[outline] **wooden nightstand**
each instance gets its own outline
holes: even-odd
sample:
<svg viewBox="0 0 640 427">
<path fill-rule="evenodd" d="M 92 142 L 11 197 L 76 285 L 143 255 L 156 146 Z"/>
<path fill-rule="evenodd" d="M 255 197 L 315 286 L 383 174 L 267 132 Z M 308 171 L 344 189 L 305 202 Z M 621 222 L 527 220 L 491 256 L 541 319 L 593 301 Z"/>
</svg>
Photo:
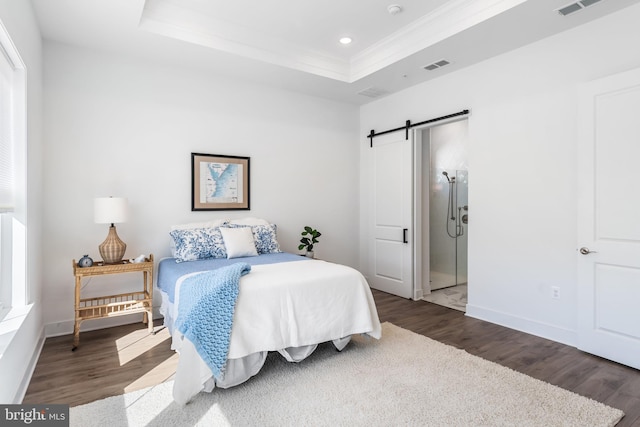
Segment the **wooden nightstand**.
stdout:
<svg viewBox="0 0 640 427">
<path fill-rule="evenodd" d="M 87 320 L 138 313 L 143 313 L 143 322 L 148 324 L 149 333 L 153 333 L 153 315 L 152 311 L 153 299 L 153 271 L 154 265 L 152 253 L 143 263 L 131 263 L 125 260 L 115 264 L 106 264 L 100 261 L 89 267 L 79 267 L 73 259 L 73 271 L 75 278 L 75 313 L 73 351 L 77 349 L 79 342 L 80 325 L 82 321 Z M 81 299 L 81 280 L 86 277 L 124 273 L 143 272 L 143 289 L 141 291 Z"/>
</svg>

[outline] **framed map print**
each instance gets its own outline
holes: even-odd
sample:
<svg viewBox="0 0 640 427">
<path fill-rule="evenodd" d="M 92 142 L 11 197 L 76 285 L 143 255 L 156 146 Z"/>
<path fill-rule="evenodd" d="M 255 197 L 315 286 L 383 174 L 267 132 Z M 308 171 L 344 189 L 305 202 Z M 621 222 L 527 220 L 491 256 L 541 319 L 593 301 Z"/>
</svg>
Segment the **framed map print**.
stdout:
<svg viewBox="0 0 640 427">
<path fill-rule="evenodd" d="M 249 189 L 250 177 L 250 157 L 244 157 L 195 153 L 191 153 L 192 188 L 191 211 L 220 210 L 250 210 L 250 193 Z"/>
</svg>

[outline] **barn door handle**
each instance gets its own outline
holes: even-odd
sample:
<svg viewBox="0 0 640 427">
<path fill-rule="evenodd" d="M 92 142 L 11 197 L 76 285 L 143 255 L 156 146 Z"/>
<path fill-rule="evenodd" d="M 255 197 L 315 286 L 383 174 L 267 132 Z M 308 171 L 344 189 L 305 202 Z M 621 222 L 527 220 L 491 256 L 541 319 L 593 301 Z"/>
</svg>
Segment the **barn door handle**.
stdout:
<svg viewBox="0 0 640 427">
<path fill-rule="evenodd" d="M 403 230 L 403 243 L 408 243 L 407 238 L 407 234 L 408 230 L 409 229 L 405 228 Z"/>
</svg>

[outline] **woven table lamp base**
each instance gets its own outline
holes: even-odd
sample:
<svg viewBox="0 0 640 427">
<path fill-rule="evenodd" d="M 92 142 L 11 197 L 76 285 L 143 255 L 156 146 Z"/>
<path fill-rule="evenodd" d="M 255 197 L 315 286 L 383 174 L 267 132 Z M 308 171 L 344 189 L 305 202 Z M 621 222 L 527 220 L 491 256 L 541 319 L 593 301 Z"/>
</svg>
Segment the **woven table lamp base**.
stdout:
<svg viewBox="0 0 640 427">
<path fill-rule="evenodd" d="M 117 234 L 115 226 L 112 224 L 109 229 L 109 232 L 107 237 L 103 243 L 99 245 L 99 252 L 104 262 L 110 264 L 121 262 L 126 250 L 126 244 L 121 240 Z"/>
</svg>

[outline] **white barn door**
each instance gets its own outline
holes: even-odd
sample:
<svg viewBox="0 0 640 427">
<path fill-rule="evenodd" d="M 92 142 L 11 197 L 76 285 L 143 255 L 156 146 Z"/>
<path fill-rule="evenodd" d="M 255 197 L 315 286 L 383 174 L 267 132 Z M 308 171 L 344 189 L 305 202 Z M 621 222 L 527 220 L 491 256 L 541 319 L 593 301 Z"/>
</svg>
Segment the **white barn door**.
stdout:
<svg viewBox="0 0 640 427">
<path fill-rule="evenodd" d="M 413 297 L 413 261 L 412 247 L 413 243 L 412 210 L 412 179 L 413 175 L 412 160 L 412 131 L 407 141 L 404 132 L 399 132 L 373 138 L 373 178 L 372 229 L 370 233 L 370 264 L 372 268 L 371 275 L 368 279 L 372 288 L 407 298 Z"/>
<path fill-rule="evenodd" d="M 580 133 L 578 149 L 578 220 L 578 255 L 579 259 L 578 282 L 578 347 L 583 350 L 640 370 L 640 190 L 640 119 L 640 69 L 591 82 L 582 88 L 579 119 Z"/>
</svg>

